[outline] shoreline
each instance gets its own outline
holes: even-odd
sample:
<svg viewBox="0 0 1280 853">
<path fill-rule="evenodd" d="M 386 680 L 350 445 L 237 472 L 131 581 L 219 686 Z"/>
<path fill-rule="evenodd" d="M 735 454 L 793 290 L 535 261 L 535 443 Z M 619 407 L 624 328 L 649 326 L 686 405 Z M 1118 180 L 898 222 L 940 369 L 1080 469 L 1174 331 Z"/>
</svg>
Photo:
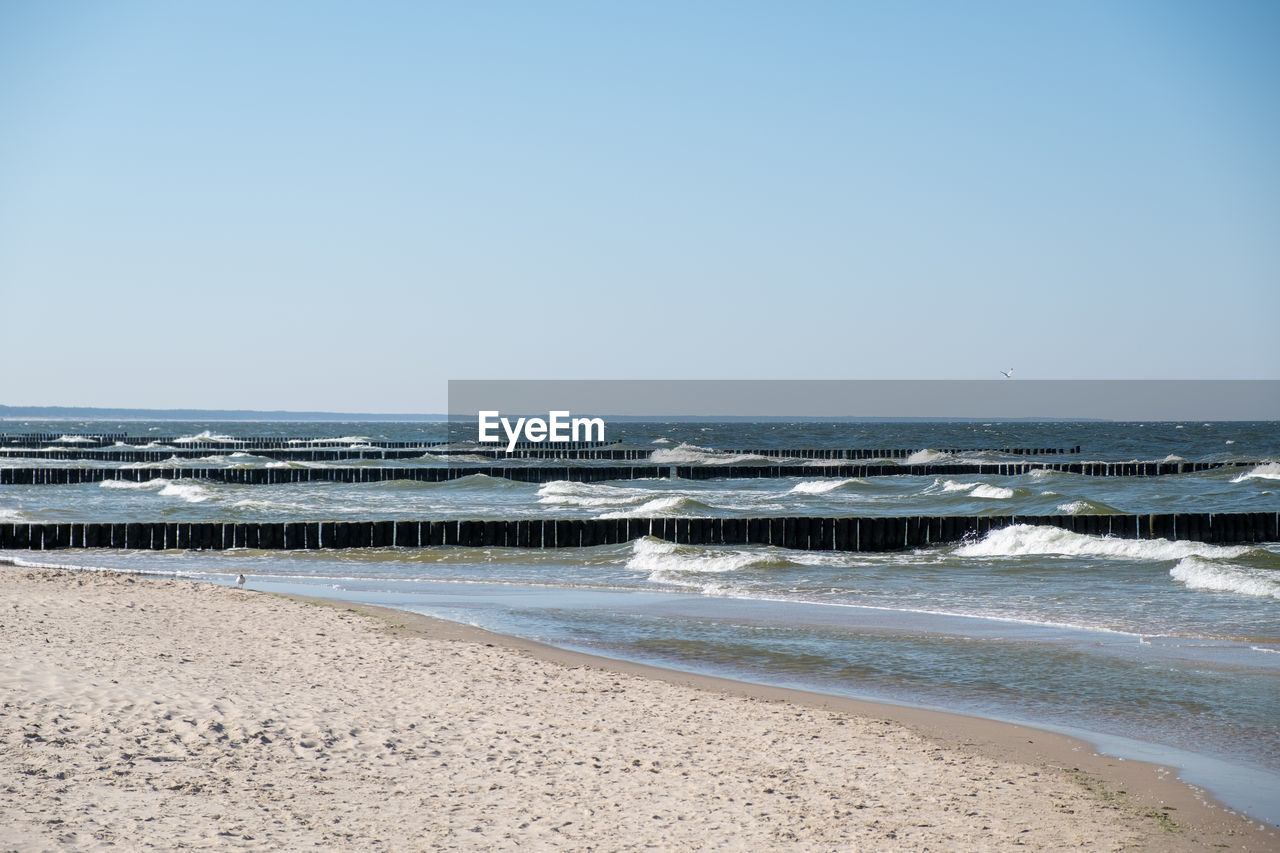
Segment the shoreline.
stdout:
<svg viewBox="0 0 1280 853">
<path fill-rule="evenodd" d="M 17 799 L 0 794 L 1 809 L 30 836 L 17 850 L 49 849 L 31 815 L 53 811 L 62 835 L 113 800 L 103 796 L 147 766 L 150 791 L 206 792 L 203 772 L 250 765 L 254 771 L 219 794 L 234 803 L 270 772 L 284 773 L 255 802 L 283 795 L 311 821 L 284 838 L 261 826 L 239 833 L 272 840 L 265 849 L 315 840 L 314 814 L 333 811 L 332 791 L 304 809 L 293 801 L 313 785 L 292 783 L 292 767 L 302 766 L 344 795 L 347 810 L 378 809 L 386 792 L 350 780 L 393 775 L 405 791 L 427 785 L 418 809 L 447 785 L 453 813 L 482 809 L 497 826 L 480 826 L 476 847 L 537 840 L 574 850 L 604 844 L 600 821 L 619 832 L 652 832 L 633 812 L 648 811 L 687 844 L 712 844 L 726 825 L 778 846 L 829 848 L 834 841 L 891 849 L 969 840 L 993 848 L 1083 846 L 1093 849 L 1280 849 L 1276 828 L 1239 816 L 1154 765 L 1097 755 L 1089 744 L 1058 734 L 996 721 L 739 682 L 597 657 L 395 609 L 128 574 L 6 567 L 0 577 L 8 597 L 0 630 L 19 629 L 11 644 L 21 665 L 2 682 L 9 730 L 43 717 L 61 726 L 58 739 L 26 727 L 24 738 L 7 737 L 0 772 Z M 524 794 L 491 795 L 453 770 L 422 774 L 423 753 L 395 746 L 414 725 L 398 717 L 433 716 L 472 693 L 479 693 L 461 730 L 447 714 L 435 722 L 459 741 L 452 748 L 496 788 L 523 786 Z M 576 828 L 536 836 L 519 820 L 537 791 L 563 786 L 579 811 L 591 797 L 618 797 L 607 817 L 576 812 Z M 613 753 L 651 757 L 661 788 L 637 787 L 631 764 L 601 781 L 574 769 L 589 760 L 604 775 Z M 176 717 L 187 721 L 162 743 L 164 754 L 139 762 L 132 742 L 110 740 L 115 727 L 145 741 Z M 534 771 L 497 774 L 474 758 L 499 743 Z M 782 806 L 755 816 L 761 773 L 793 789 Z M 554 736 L 579 762 L 550 761 L 529 745 Z M 168 831 L 193 833 L 206 825 L 188 815 Z M 319 722 L 347 705 L 354 707 L 344 726 Z M 431 699 L 418 695 L 438 678 L 453 686 Z M 740 792 L 737 798 L 706 800 L 709 785 Z M 203 679 L 166 691 L 157 686 L 190 673 Z M 350 690 L 368 676 L 378 702 Z M 154 674 L 130 690 L 102 685 L 128 684 L 145 667 Z M 251 726 L 241 719 L 254 702 L 267 708 Z M 853 805 L 836 816 L 821 814 L 853 793 Z M 168 709 L 159 719 L 137 720 L 138 708 Z M 346 636 L 320 656 L 317 637 Z M 101 729 L 90 749 L 75 750 L 75 741 Z M 96 830 L 121 836 L 121 816 Z M 565 725 L 599 716 L 596 725 L 564 732 Z M 268 640 L 292 656 L 255 648 Z M 467 848 L 469 836 L 453 834 L 449 843 Z M 665 780 L 673 763 L 686 779 Z M 256 664 L 267 680 L 247 679 Z M 226 820 L 220 806 L 209 827 Z M 87 796 L 79 812 L 67 804 Z"/>
<path fill-rule="evenodd" d="M 571 650 L 525 638 L 390 607 L 284 593 L 264 593 L 311 604 L 363 614 L 386 623 L 392 631 L 504 648 L 567 667 L 585 667 L 767 702 L 780 702 L 886 721 L 909 728 L 929 740 L 975 749 L 990 757 L 1032 765 L 1048 765 L 1101 782 L 1108 790 L 1125 796 L 1145 810 L 1159 810 L 1167 806 L 1184 820 L 1189 816 L 1208 832 L 1237 833 L 1240 823 L 1280 837 L 1280 828 L 1232 809 L 1207 790 L 1181 779 L 1172 768 L 1153 762 L 1107 755 L 1083 738 L 1013 722 L 958 713 L 751 682 L 674 669 Z"/>
</svg>

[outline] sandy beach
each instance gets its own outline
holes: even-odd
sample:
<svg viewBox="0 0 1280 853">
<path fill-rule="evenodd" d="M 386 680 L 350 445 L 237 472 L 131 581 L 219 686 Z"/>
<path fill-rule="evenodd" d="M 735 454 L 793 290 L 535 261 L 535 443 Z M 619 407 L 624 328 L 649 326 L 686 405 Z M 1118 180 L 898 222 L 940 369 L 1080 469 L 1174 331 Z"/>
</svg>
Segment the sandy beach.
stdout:
<svg viewBox="0 0 1280 853">
<path fill-rule="evenodd" d="M 765 688 L 610 662 L 395 611 L 331 605 L 178 580 L 0 566 L 0 828 L 0 849 L 8 851 L 115 849 L 507 849 L 928 850 L 1280 850 L 1275 828 L 1244 820 L 1179 782 L 1165 768 L 1097 756 L 1087 745 L 1044 732 L 969 718 Z"/>
</svg>

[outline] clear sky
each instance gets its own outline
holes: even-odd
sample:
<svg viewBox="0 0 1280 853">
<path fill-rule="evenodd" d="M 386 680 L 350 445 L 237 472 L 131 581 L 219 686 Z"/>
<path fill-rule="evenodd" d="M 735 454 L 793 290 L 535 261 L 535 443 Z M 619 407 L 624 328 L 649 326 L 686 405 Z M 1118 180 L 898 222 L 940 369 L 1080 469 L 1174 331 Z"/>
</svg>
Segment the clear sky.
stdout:
<svg viewBox="0 0 1280 853">
<path fill-rule="evenodd" d="M 748 2 L 84 2 L 0 0 L 0 404 L 407 411 L 443 411 L 447 378 L 995 378 L 1011 365 L 1024 378 L 1280 378 L 1280 2 L 1216 2 Z"/>
</svg>

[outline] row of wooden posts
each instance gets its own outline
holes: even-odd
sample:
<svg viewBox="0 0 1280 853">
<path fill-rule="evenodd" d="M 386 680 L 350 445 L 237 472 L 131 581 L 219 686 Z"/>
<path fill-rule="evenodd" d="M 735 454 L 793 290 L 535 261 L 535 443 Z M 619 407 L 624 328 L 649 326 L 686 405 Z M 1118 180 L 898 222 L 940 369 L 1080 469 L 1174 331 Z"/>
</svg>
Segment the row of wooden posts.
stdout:
<svg viewBox="0 0 1280 853">
<path fill-rule="evenodd" d="M 1135 539 L 1165 539 L 1231 544 L 1280 541 L 1280 512 L 1210 513 L 1017 516 L 686 518 L 230 522 L 0 523 L 0 549 L 52 550 L 65 548 L 170 549 L 220 550 L 233 548 L 283 550 L 454 546 L 520 548 L 585 547 L 623 543 L 646 536 L 689 545 L 771 545 L 794 549 L 881 552 L 960 542 L 1015 524 L 1046 525 L 1077 533 Z"/>
<path fill-rule="evenodd" d="M 0 458 L 34 458 L 59 461 L 80 460 L 107 461 L 126 463 L 166 461 L 170 459 L 197 458 L 207 456 L 213 451 L 242 453 L 282 461 L 396 460 L 420 458 L 427 454 L 438 457 L 469 456 L 497 459 L 549 459 L 634 461 L 650 459 L 655 451 L 651 448 L 592 447 L 588 448 L 560 448 L 540 446 L 522 446 L 511 450 L 413 445 L 408 447 L 355 446 L 341 447 L 194 447 L 185 444 L 178 448 L 114 447 L 70 447 L 63 445 L 44 447 L 0 447 Z M 907 459 L 923 451 L 910 449 L 822 448 L 794 449 L 719 450 L 726 457 L 749 455 L 779 459 L 847 460 Z M 949 449 L 935 452 L 951 454 L 972 453 L 997 453 L 1026 456 L 1053 455 L 1080 452 L 1078 447 L 1070 450 L 1005 448 L 1001 449 Z"/>
<path fill-rule="evenodd" d="M 1161 476 L 1257 466 L 1257 461 L 1228 462 L 1046 462 L 830 465 L 646 466 L 352 466 L 311 468 L 225 467 L 0 467 L 0 485 L 71 485 L 109 481 L 143 482 L 156 479 L 191 479 L 250 485 L 262 485 L 316 482 L 362 483 L 401 480 L 444 482 L 480 475 L 522 482 L 543 483 L 558 481 L 588 482 L 668 478 L 695 480 L 767 478 L 861 478 L 900 475 L 911 476 L 1015 476 L 1043 470 L 1095 477 Z"/>
</svg>

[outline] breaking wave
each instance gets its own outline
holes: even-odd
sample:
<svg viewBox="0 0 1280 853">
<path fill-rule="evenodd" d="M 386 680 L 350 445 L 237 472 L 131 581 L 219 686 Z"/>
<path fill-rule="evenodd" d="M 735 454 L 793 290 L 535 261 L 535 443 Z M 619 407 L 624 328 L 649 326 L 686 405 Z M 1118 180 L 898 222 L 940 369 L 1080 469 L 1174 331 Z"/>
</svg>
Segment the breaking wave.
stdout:
<svg viewBox="0 0 1280 853">
<path fill-rule="evenodd" d="M 217 434 L 206 430 L 197 434 L 189 436 L 185 436 L 175 439 L 174 443 L 213 442 L 230 442 L 241 441 L 237 437 L 223 434 Z"/>
<path fill-rule="evenodd" d="M 799 482 L 789 491 L 798 494 L 807 494 L 814 495 L 856 490 L 858 486 L 866 485 L 866 481 L 858 478 L 849 478 L 845 479 L 823 479 Z"/>
<path fill-rule="evenodd" d="M 1236 477 L 1231 480 L 1232 483 L 1239 483 L 1251 479 L 1280 480 L 1280 462 L 1267 462 L 1257 466 L 1249 471 Z"/>
<path fill-rule="evenodd" d="M 729 465 L 752 464 L 779 464 L 779 460 L 755 454 L 731 454 L 700 446 L 682 443 L 671 449 L 662 448 L 652 451 L 648 460 L 656 464 L 681 465 Z"/>
<path fill-rule="evenodd" d="M 703 517 L 713 514 L 712 507 L 696 499 L 677 494 L 653 498 L 631 508 L 601 514 L 599 518 L 654 517 Z"/>
<path fill-rule="evenodd" d="M 632 543 L 632 553 L 625 564 L 629 570 L 646 574 L 650 582 L 701 590 L 707 594 L 724 594 L 730 589 L 721 582 L 705 576 L 723 576 L 753 570 L 768 570 L 803 565 L 771 549 L 757 549 L 749 550 L 726 547 L 681 545 L 650 537 L 644 537 Z"/>
<path fill-rule="evenodd" d="M 1122 539 L 1081 534 L 1053 527 L 1018 524 L 989 532 L 981 541 L 957 547 L 954 554 L 964 557 L 1011 557 L 1033 555 L 1086 556 L 1160 561 L 1165 560 L 1181 560 L 1188 557 L 1229 558 L 1242 556 L 1253 549 L 1246 546 L 1223 546 L 1183 541 Z"/>
<path fill-rule="evenodd" d="M 1192 556 L 1183 559 L 1169 571 L 1170 576 L 1190 589 L 1235 593 L 1248 596 L 1280 598 L 1280 574 L 1275 571 L 1234 565 Z"/>
<path fill-rule="evenodd" d="M 596 483 L 586 483 L 558 480 L 545 484 L 537 490 L 538 503 L 555 506 L 582 508 L 611 507 L 638 505 L 652 500 L 655 496 L 655 492 L 645 489 L 639 489 Z"/>
<path fill-rule="evenodd" d="M 1056 511 L 1072 515 L 1096 515 L 1119 514 L 1118 510 L 1103 502 L 1084 499 L 1083 499 L 1057 505 Z M 1051 494 L 1046 492 L 1041 494 Z"/>
<path fill-rule="evenodd" d="M 983 483 L 965 483 L 949 480 L 945 480 L 940 483 L 936 481 L 930 490 L 940 486 L 940 491 L 944 493 L 964 492 L 976 498 L 1004 500 L 1014 497 L 1015 491 L 1010 488 Z"/>
<path fill-rule="evenodd" d="M 210 489 L 198 483 L 158 478 L 139 482 L 124 480 L 105 480 L 100 483 L 101 488 L 143 491 L 155 491 L 159 496 L 176 497 L 190 503 L 200 503 L 211 499 L 214 495 Z"/>
</svg>

